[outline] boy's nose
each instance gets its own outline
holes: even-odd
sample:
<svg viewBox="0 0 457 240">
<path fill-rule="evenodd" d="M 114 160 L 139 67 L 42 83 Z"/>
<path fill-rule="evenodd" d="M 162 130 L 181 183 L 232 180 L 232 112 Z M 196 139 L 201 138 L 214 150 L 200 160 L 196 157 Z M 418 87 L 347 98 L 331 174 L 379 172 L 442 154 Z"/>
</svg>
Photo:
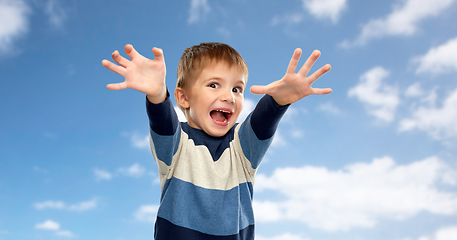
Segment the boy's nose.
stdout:
<svg viewBox="0 0 457 240">
<path fill-rule="evenodd" d="M 231 89 L 229 90 L 227 90 L 223 91 L 222 95 L 221 96 L 221 101 L 225 101 L 227 102 L 234 103 L 235 101 L 235 97 Z"/>
</svg>

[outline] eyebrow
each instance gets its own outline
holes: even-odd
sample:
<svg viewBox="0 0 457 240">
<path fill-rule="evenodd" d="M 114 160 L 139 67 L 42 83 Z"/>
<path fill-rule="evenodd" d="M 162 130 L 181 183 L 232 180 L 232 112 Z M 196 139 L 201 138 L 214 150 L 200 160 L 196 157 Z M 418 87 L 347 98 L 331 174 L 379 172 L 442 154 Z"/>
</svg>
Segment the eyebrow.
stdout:
<svg viewBox="0 0 457 240">
<path fill-rule="evenodd" d="M 211 77 L 210 77 L 206 80 L 204 81 L 207 82 L 213 80 L 218 80 L 227 81 L 222 77 L 213 76 Z M 240 83 L 245 86 L 247 81 L 239 80 L 235 80 L 236 85 L 237 84 Z"/>
<path fill-rule="evenodd" d="M 246 81 L 240 80 L 235 81 L 238 83 L 240 83 L 244 86 L 246 86 Z"/>
</svg>

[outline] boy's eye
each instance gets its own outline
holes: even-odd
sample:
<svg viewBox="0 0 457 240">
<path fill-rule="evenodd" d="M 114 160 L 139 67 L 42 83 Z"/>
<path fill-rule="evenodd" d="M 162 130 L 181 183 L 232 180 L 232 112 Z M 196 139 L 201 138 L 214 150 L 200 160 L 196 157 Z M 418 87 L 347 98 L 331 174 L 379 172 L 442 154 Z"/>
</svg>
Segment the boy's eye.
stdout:
<svg viewBox="0 0 457 240">
<path fill-rule="evenodd" d="M 219 86 L 219 85 L 215 83 L 212 83 L 208 85 L 210 88 L 218 88 Z"/>
<path fill-rule="evenodd" d="M 242 93 L 242 88 L 238 87 L 236 87 L 232 89 L 232 92 L 237 93 Z"/>
</svg>

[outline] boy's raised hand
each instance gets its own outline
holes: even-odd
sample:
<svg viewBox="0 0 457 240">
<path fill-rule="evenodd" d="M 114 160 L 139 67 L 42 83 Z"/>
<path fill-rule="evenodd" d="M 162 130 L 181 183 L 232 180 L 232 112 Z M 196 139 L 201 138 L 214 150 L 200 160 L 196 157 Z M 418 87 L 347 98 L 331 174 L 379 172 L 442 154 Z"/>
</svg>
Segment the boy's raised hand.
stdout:
<svg viewBox="0 0 457 240">
<path fill-rule="evenodd" d="M 151 60 L 141 55 L 134 49 L 132 45 L 127 44 L 124 49 L 126 54 L 132 60 L 129 60 L 121 56 L 117 50 L 112 54 L 113 60 L 120 65 L 117 65 L 107 60 L 102 60 L 102 65 L 112 71 L 124 77 L 125 81 L 121 83 L 108 84 L 107 88 L 111 90 L 120 90 L 130 88 L 145 93 L 150 101 L 153 103 L 159 103 L 165 100 L 167 91 L 165 83 L 166 69 L 165 62 L 162 49 L 157 48 L 153 48 L 152 51 L 154 55 L 154 60 Z"/>
<path fill-rule="evenodd" d="M 314 94 L 316 95 L 332 93 L 330 88 L 321 89 L 319 88 L 312 88 L 311 85 L 320 77 L 331 69 L 331 65 L 327 64 L 307 77 L 307 74 L 320 55 L 320 51 L 315 50 L 297 73 L 295 72 L 302 52 L 302 49 L 296 49 L 290 62 L 286 73 L 282 79 L 271 83 L 266 86 L 252 86 L 250 90 L 255 94 L 268 94 L 272 96 L 278 105 L 282 106 L 294 103 L 306 96 Z"/>
</svg>

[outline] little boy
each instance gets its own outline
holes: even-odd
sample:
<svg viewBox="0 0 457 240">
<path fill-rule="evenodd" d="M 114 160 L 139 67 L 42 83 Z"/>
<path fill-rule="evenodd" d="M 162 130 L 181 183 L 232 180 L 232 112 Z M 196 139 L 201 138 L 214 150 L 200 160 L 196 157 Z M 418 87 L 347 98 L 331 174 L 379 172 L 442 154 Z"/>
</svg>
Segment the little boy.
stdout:
<svg viewBox="0 0 457 240">
<path fill-rule="evenodd" d="M 176 102 L 187 118 L 187 123 L 179 123 L 165 83 L 166 68 L 162 49 L 153 48 L 154 60 L 150 60 L 141 55 L 130 45 L 125 45 L 125 51 L 132 61 L 128 60 L 115 51 L 112 56 L 117 65 L 107 60 L 102 61 L 103 66 L 124 77 L 126 82 L 106 85 L 108 89 L 115 90 L 131 88 L 146 94 L 147 99 L 146 104 L 150 127 L 151 149 L 159 171 L 162 193 L 155 228 L 155 240 L 200 240 L 204 239 L 247 240 L 254 240 L 254 216 L 252 206 L 254 177 L 258 167 L 272 140 L 278 124 L 289 105 L 310 94 L 328 94 L 332 90 L 312 88 L 311 84 L 330 69 L 330 65 L 326 65 L 307 77 L 308 72 L 321 53 L 315 50 L 297 74 L 295 72 L 301 53 L 301 49 L 296 49 L 283 78 L 266 86 L 252 86 L 250 90 L 255 94 L 266 94 L 258 103 L 254 111 L 240 124 L 235 123 L 243 107 L 248 74 L 247 65 L 237 51 L 223 43 L 203 43 L 185 50 L 179 62 L 177 85 L 174 94 Z"/>
</svg>

